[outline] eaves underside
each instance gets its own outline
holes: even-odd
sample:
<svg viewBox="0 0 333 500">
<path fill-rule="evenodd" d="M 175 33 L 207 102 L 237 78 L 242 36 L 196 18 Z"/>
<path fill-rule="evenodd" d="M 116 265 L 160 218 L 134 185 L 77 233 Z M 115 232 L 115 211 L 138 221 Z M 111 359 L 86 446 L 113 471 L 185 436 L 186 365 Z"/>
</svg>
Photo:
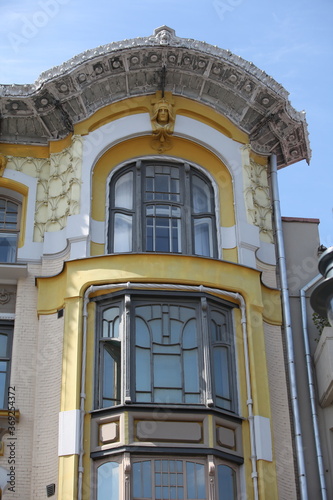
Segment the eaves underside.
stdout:
<svg viewBox="0 0 333 500">
<path fill-rule="evenodd" d="M 280 167 L 305 159 L 309 161 L 311 154 L 308 139 L 307 126 L 304 114 L 295 111 L 289 103 L 287 92 L 277 83 L 253 65 L 230 53 L 203 43 L 176 37 L 170 28 L 163 27 L 155 31 L 155 35 L 147 39 L 137 39 L 107 46 L 77 56 L 63 65 L 43 74 L 35 85 L 0 86 L 1 105 L 0 112 L 0 141 L 4 143 L 31 144 L 46 144 L 51 140 L 62 139 L 72 132 L 74 125 L 86 119 L 105 106 L 133 97 L 154 94 L 162 87 L 162 68 L 165 67 L 165 77 L 164 90 L 173 94 L 191 99 L 210 107 L 227 118 L 249 136 L 252 150 L 258 154 L 269 155 L 275 152 Z M 167 42 L 161 37 L 166 34 Z"/>
</svg>

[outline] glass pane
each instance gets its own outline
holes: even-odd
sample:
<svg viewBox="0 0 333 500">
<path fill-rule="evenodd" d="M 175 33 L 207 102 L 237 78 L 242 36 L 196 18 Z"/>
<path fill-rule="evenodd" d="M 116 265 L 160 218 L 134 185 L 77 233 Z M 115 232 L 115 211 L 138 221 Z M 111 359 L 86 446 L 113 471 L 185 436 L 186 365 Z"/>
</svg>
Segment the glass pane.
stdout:
<svg viewBox="0 0 333 500">
<path fill-rule="evenodd" d="M 1 234 L 0 235 L 0 262 L 15 262 L 16 258 L 17 236 L 16 234 L 3 233 Z"/>
<path fill-rule="evenodd" d="M 120 375 L 119 371 L 120 353 L 120 349 L 118 350 L 116 346 L 112 346 L 105 345 L 103 351 L 103 407 L 113 406 L 120 403 Z"/>
<path fill-rule="evenodd" d="M 197 340 L 196 325 L 196 321 L 197 320 L 193 319 L 189 321 L 188 321 L 184 329 L 183 334 L 183 348 L 186 349 L 191 349 L 197 347 Z"/>
<path fill-rule="evenodd" d="M 6 372 L 4 373 L 0 373 L 0 409 L 4 409 L 6 392 Z"/>
<path fill-rule="evenodd" d="M 155 225 L 155 251 L 166 252 L 170 252 L 170 239 L 169 224 L 169 220 L 161 218 L 156 218 Z"/>
<path fill-rule="evenodd" d="M 236 500 L 236 482 L 235 471 L 229 467 L 225 465 L 218 465 L 218 500 Z"/>
<path fill-rule="evenodd" d="M 230 399 L 229 378 L 228 353 L 227 347 L 214 347 L 213 351 L 214 363 L 214 379 L 216 395 L 217 396 L 227 399 Z"/>
<path fill-rule="evenodd" d="M 172 354 L 166 355 L 155 354 L 153 358 L 154 380 L 154 386 L 160 388 L 182 388 L 181 377 L 181 360 L 180 356 L 170 355 Z"/>
<path fill-rule="evenodd" d="M 115 338 L 119 338 L 119 307 L 112 307 L 103 312 L 102 329 L 102 336 L 105 337 Z"/>
<path fill-rule="evenodd" d="M 134 498 L 152 498 L 152 488 L 151 465 L 151 461 L 145 461 L 143 462 L 133 463 L 133 492 Z"/>
<path fill-rule="evenodd" d="M 137 347 L 136 350 L 136 391 L 151 393 L 151 358 L 150 350 Z"/>
<path fill-rule="evenodd" d="M 213 256 L 213 251 L 212 228 L 212 220 L 209 218 L 203 218 L 201 219 L 194 219 L 193 224 L 194 222 L 194 244 L 195 248 L 194 251 L 196 255 L 199 255 L 211 257 Z"/>
<path fill-rule="evenodd" d="M 199 377 L 198 362 L 197 349 L 194 350 L 184 351 L 183 355 L 184 375 L 184 387 L 185 393 L 199 393 Z"/>
<path fill-rule="evenodd" d="M 180 389 L 171 389 L 167 388 L 169 389 L 155 389 L 154 392 L 154 402 L 157 403 L 172 403 L 174 404 L 179 403 L 179 404 L 183 402 L 182 399 L 182 390 Z"/>
<path fill-rule="evenodd" d="M 141 318 L 137 317 L 135 322 L 136 340 L 136 345 L 142 347 L 150 348 L 151 343 L 150 340 L 150 334 L 149 329 L 146 323 Z"/>
<path fill-rule="evenodd" d="M 115 462 L 108 462 L 98 467 L 97 472 L 97 500 L 119 500 L 119 464 Z"/>
<path fill-rule="evenodd" d="M 188 499 L 206 499 L 206 491 L 204 470 L 204 466 L 205 465 L 191 462 L 186 462 L 187 480 L 187 491 Z"/>
<path fill-rule="evenodd" d="M 116 181 L 115 188 L 115 207 L 119 207 L 124 208 L 131 210 L 133 209 L 133 172 L 131 171 L 122 176 Z"/>
<path fill-rule="evenodd" d="M 0 334 L 0 357 L 3 358 L 7 356 L 7 344 L 8 336 L 5 334 Z"/>
<path fill-rule="evenodd" d="M 119 213 L 115 213 L 114 218 L 114 252 L 132 252 L 132 216 Z"/>
<path fill-rule="evenodd" d="M 211 196 L 212 198 L 211 190 L 208 184 L 204 180 L 197 176 L 193 175 L 192 180 L 192 187 L 193 193 L 192 191 L 193 209 L 194 213 L 212 213 L 212 201 Z"/>
</svg>

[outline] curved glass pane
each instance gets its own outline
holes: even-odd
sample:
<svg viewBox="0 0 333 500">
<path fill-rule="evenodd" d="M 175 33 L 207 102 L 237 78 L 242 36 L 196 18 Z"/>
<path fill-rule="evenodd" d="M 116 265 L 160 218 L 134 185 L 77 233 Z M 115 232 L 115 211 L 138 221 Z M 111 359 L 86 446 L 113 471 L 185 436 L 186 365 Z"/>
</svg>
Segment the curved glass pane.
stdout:
<svg viewBox="0 0 333 500">
<path fill-rule="evenodd" d="M 115 213 L 114 218 L 114 252 L 120 252 L 118 253 L 128 252 L 132 252 L 132 216 L 120 213 Z"/>
<path fill-rule="evenodd" d="M 197 323 L 196 319 L 191 319 L 191 320 L 187 322 L 183 331 L 183 348 L 186 349 L 191 349 L 196 348 L 198 344 L 197 341 L 197 334 L 196 327 Z"/>
<path fill-rule="evenodd" d="M 203 256 L 213 257 L 213 247 L 212 224 L 212 220 L 209 218 L 202 218 L 193 220 L 194 238 L 194 254 Z"/>
<path fill-rule="evenodd" d="M 108 462 L 98 467 L 97 472 L 97 500 L 119 500 L 119 464 L 115 462 Z"/>
<path fill-rule="evenodd" d="M 150 334 L 149 329 L 147 325 L 144 320 L 139 317 L 137 317 L 135 322 L 136 340 L 136 345 L 142 347 L 150 348 Z"/>
<path fill-rule="evenodd" d="M 192 177 L 192 190 L 193 190 L 192 194 L 193 212 L 197 214 L 202 213 L 212 213 L 212 197 L 211 190 L 208 184 L 204 180 L 194 174 Z"/>
<path fill-rule="evenodd" d="M 228 466 L 224 465 L 218 465 L 218 500 L 236 500 L 236 476 L 234 470 Z"/>
<path fill-rule="evenodd" d="M 131 210 L 133 209 L 133 172 L 131 171 L 123 175 L 116 181 L 115 186 L 115 207 L 119 207 Z"/>
</svg>

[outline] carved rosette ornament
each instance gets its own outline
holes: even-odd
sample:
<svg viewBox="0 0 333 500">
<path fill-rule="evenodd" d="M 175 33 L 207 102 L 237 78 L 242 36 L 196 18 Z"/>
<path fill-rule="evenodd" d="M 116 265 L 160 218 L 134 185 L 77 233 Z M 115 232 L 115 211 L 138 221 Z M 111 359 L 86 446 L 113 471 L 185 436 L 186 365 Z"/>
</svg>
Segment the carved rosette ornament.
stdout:
<svg viewBox="0 0 333 500">
<path fill-rule="evenodd" d="M 9 291 L 5 289 L 0 289 L 0 305 L 2 305 L 7 304 L 10 300 L 12 295 L 15 295 L 15 292 Z"/>
<path fill-rule="evenodd" d="M 161 153 L 172 148 L 171 136 L 174 130 L 175 116 L 173 107 L 175 106 L 170 98 L 160 97 L 161 92 L 157 92 L 155 98 L 152 102 L 151 116 L 152 132 L 153 136 L 151 144 L 153 149 Z"/>
</svg>

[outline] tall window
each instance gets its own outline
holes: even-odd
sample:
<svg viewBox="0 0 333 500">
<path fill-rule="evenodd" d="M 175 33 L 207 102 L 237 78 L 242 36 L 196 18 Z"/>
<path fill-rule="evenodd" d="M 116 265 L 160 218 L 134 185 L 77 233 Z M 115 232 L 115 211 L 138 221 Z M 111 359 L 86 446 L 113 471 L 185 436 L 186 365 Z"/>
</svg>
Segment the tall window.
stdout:
<svg viewBox="0 0 333 500">
<path fill-rule="evenodd" d="M 5 197 L 0 197 L 0 262 L 16 262 L 16 257 L 19 225 L 19 211 L 20 205 L 15 201 Z"/>
<path fill-rule="evenodd" d="M 175 296 L 167 293 L 160 297 L 134 293 L 126 295 L 126 310 L 124 305 L 125 297 L 103 301 L 99 304 L 97 316 L 98 349 L 97 370 L 97 407 L 111 407 L 122 403 L 125 399 L 140 403 L 185 404 L 190 405 L 213 404 L 217 407 L 232 412 L 236 412 L 236 400 L 234 347 L 230 309 L 218 301 L 201 296 L 189 297 L 183 295 Z"/>
<path fill-rule="evenodd" d="M 9 322 L 5 321 L 1 321 L 0 324 L 0 409 L 3 409 L 7 408 L 8 390 L 10 379 L 11 355 L 12 349 L 12 345 L 13 325 Z"/>
<path fill-rule="evenodd" d="M 192 254 L 210 257 L 217 257 L 214 196 L 211 184 L 203 174 L 187 164 L 179 164 L 160 161 L 140 161 L 125 168 L 113 177 L 110 187 L 110 217 L 109 252 L 159 252 Z"/>
</svg>

